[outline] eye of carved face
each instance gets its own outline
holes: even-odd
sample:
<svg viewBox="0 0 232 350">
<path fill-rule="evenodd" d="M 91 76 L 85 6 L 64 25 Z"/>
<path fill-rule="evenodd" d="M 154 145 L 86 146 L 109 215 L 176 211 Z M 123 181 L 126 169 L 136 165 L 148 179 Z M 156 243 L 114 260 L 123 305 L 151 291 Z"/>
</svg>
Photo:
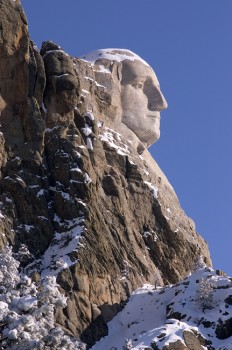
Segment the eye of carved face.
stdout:
<svg viewBox="0 0 232 350">
<path fill-rule="evenodd" d="M 133 86 L 137 89 L 143 89 L 144 85 L 142 82 L 137 82 L 139 83 L 134 83 Z"/>
</svg>

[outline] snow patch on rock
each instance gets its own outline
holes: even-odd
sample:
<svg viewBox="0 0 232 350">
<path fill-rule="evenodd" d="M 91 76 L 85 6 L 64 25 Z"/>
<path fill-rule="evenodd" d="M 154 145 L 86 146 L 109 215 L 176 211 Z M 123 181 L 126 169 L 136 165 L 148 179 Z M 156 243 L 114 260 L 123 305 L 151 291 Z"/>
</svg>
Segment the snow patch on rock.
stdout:
<svg viewBox="0 0 232 350">
<path fill-rule="evenodd" d="M 141 62 L 146 65 L 149 66 L 147 62 L 145 61 L 139 56 L 131 51 L 127 49 L 125 49 L 107 48 L 109 49 L 101 49 L 94 51 L 91 52 L 81 57 L 83 59 L 89 62 L 94 63 L 98 60 L 101 59 L 106 59 L 114 61 L 121 62 L 125 60 L 136 61 L 136 60 Z"/>
</svg>

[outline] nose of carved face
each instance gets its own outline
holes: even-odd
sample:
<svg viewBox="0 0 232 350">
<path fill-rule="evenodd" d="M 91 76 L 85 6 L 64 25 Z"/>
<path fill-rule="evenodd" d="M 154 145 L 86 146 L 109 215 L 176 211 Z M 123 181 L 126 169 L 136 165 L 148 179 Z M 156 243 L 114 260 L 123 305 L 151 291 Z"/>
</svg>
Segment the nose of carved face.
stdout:
<svg viewBox="0 0 232 350">
<path fill-rule="evenodd" d="M 159 111 L 167 109 L 168 105 L 168 104 L 165 98 L 161 92 L 160 90 L 160 98 L 158 106 L 159 110 Z"/>
<path fill-rule="evenodd" d="M 168 105 L 166 100 L 159 88 L 159 86 L 154 85 L 150 86 L 152 85 L 148 86 L 145 86 L 144 93 L 146 94 L 148 101 L 148 110 L 153 111 L 161 111 L 166 109 Z"/>
</svg>

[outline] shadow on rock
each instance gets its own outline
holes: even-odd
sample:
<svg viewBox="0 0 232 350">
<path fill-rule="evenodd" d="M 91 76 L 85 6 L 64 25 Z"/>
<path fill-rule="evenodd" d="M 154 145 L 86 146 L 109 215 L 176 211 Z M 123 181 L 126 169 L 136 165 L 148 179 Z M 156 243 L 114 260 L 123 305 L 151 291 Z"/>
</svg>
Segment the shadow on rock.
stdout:
<svg viewBox="0 0 232 350">
<path fill-rule="evenodd" d="M 121 311 L 125 303 L 120 304 L 116 303 L 112 305 L 109 305 L 105 303 L 98 307 L 99 311 L 101 312 L 86 329 L 82 333 L 80 338 L 83 342 L 87 344 L 87 349 L 91 348 L 95 343 L 103 337 L 108 335 L 108 328 L 107 323 L 112 320 L 115 315 L 120 311 Z"/>
</svg>

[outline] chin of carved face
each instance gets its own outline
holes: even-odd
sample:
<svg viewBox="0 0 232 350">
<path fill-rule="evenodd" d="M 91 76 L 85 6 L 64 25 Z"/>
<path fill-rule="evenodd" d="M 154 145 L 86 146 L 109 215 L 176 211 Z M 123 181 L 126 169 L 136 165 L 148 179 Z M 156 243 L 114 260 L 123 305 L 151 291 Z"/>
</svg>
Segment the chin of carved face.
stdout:
<svg viewBox="0 0 232 350">
<path fill-rule="evenodd" d="M 144 115 L 144 111 L 140 110 L 136 110 L 132 109 L 130 110 L 126 109 L 128 110 L 123 110 L 122 122 L 130 129 L 131 129 L 140 140 L 141 142 L 146 143 L 148 147 L 159 139 L 160 135 L 160 113 L 158 112 L 152 113 L 148 110 Z"/>
<path fill-rule="evenodd" d="M 122 72 L 121 92 L 122 112 L 122 122 L 130 129 L 134 132 L 141 141 L 149 146 L 160 138 L 160 110 L 167 108 L 167 103 L 160 90 L 159 83 L 155 74 L 151 67 L 147 66 L 140 62 L 128 62 L 130 63 L 125 63 Z"/>
</svg>

